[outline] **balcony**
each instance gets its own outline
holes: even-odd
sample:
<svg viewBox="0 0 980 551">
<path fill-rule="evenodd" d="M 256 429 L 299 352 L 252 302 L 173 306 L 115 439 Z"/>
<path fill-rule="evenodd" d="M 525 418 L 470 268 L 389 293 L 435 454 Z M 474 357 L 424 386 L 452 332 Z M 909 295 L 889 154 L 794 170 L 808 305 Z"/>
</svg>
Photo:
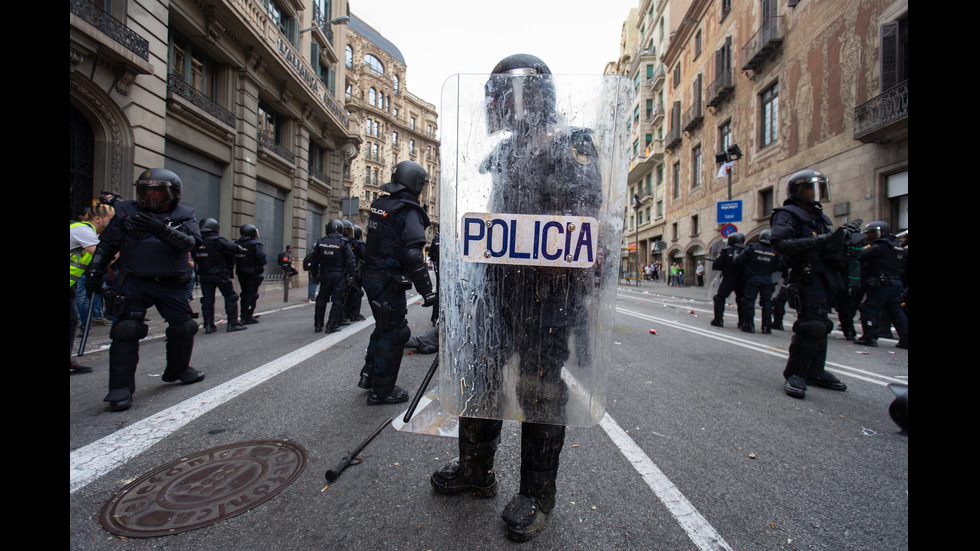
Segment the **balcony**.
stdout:
<svg viewBox="0 0 980 551">
<path fill-rule="evenodd" d="M 130 29 L 123 23 L 114 18 L 88 0 L 70 0 L 70 12 L 99 30 L 107 36 L 144 61 L 149 61 L 149 41 Z"/>
<path fill-rule="evenodd" d="M 707 92 L 707 105 L 710 107 L 716 107 L 720 105 L 727 99 L 733 96 L 734 88 L 734 79 L 731 71 L 726 71 L 715 79 L 709 86 Z"/>
<path fill-rule="evenodd" d="M 235 119 L 233 114 L 229 111 L 216 103 L 210 98 L 204 95 L 176 75 L 172 73 L 168 75 L 168 92 L 182 98 L 229 127 L 234 128 L 235 124 Z"/>
<path fill-rule="evenodd" d="M 685 112 L 682 118 L 682 127 L 685 132 L 689 132 L 697 128 L 703 122 L 703 107 L 701 102 L 697 101 L 692 107 Z"/>
<path fill-rule="evenodd" d="M 768 57 L 774 54 L 782 45 L 784 32 L 782 16 L 778 16 L 765 19 L 762 26 L 742 48 L 742 70 L 756 71 Z"/>
<path fill-rule="evenodd" d="M 678 127 L 674 128 L 671 128 L 664 142 L 665 150 L 671 150 L 678 146 L 682 142 L 681 129 Z"/>
<path fill-rule="evenodd" d="M 640 180 L 643 176 L 651 171 L 656 164 L 663 164 L 664 150 L 664 140 L 654 140 L 645 150 L 637 154 L 631 161 L 628 179 L 630 183 Z"/>
<path fill-rule="evenodd" d="M 853 124 L 854 128 L 854 139 L 866 143 L 883 143 L 903 138 L 908 136 L 908 79 L 890 89 L 855 108 Z"/>
<path fill-rule="evenodd" d="M 665 78 L 666 70 L 662 63 L 658 63 L 652 76 L 647 79 L 647 86 L 652 90 L 658 90 L 663 85 Z"/>
</svg>

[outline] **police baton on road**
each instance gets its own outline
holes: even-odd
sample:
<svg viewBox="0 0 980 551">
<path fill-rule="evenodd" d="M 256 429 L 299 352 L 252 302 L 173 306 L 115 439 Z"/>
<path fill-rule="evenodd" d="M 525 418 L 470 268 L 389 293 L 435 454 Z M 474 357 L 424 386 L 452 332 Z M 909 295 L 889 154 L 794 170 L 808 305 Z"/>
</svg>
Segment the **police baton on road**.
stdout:
<svg viewBox="0 0 980 551">
<path fill-rule="evenodd" d="M 405 414 L 403 418 L 403 422 L 408 423 L 412 416 L 427 388 L 434 374 L 438 368 L 439 362 L 439 356 L 437 352 L 436 357 L 432 364 L 421 385 Z"/>
<path fill-rule="evenodd" d="M 326 471 L 325 476 L 328 483 L 334 482 L 348 466 L 358 464 L 362 461 L 357 456 L 386 426 L 392 422 L 393 418 L 389 416 L 386 421 L 379 426 L 376 430 L 353 451 L 347 454 L 334 469 Z"/>
<path fill-rule="evenodd" d="M 93 302 L 95 294 L 94 292 L 89 295 L 89 305 L 86 317 L 86 321 L 84 327 L 77 355 L 79 357 L 83 356 L 86 343 L 93 314 Z"/>
</svg>

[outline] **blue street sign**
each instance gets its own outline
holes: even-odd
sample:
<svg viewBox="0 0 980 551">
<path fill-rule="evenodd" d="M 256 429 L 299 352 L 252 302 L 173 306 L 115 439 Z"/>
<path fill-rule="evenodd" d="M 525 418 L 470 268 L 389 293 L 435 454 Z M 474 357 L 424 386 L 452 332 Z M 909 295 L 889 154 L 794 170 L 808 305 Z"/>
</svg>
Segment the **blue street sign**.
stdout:
<svg viewBox="0 0 980 551">
<path fill-rule="evenodd" d="M 716 213 L 717 219 L 717 223 L 742 222 L 742 200 L 732 200 L 730 201 L 719 201 L 717 204 L 717 209 Z"/>
</svg>

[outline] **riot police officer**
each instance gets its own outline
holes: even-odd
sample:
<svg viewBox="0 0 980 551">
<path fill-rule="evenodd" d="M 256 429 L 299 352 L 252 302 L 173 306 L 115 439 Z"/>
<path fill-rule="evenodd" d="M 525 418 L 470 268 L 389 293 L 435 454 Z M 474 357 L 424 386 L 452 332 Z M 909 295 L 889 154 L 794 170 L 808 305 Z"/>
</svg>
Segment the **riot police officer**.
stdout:
<svg viewBox="0 0 980 551">
<path fill-rule="evenodd" d="M 259 295 L 259 290 L 264 277 L 263 273 L 267 258 L 262 244 L 259 240 L 259 233 L 257 227 L 252 224 L 246 224 L 240 227 L 240 238 L 235 242 L 242 250 L 236 254 L 235 260 L 236 270 L 241 290 L 241 321 L 245 324 L 255 324 L 260 323 L 254 313 Z"/>
<path fill-rule="evenodd" d="M 860 252 L 862 267 L 862 282 L 866 292 L 865 300 L 858 308 L 861 314 L 862 337 L 854 341 L 857 344 L 876 347 L 879 327 L 879 316 L 884 311 L 888 312 L 899 336 L 898 348 L 908 349 L 908 327 L 907 318 L 902 308 L 903 285 L 901 277 L 902 263 L 906 252 L 891 233 L 890 225 L 883 221 L 873 221 L 866 224 L 863 230 L 868 243 Z"/>
<path fill-rule="evenodd" d="M 556 503 L 556 477 L 565 436 L 564 418 L 569 391 L 560 374 L 570 356 L 569 343 L 586 311 L 581 299 L 594 288 L 593 271 L 584 269 L 488 264 L 474 313 L 465 323 L 478 325 L 466 346 L 473 348 L 480 373 L 474 374 L 486 392 L 474 414 L 504 399 L 501 381 L 503 366 L 518 356 L 517 400 L 524 412 L 546 407 L 558 423 L 522 421 L 520 488 L 502 512 L 509 538 L 525 542 L 539 534 Z M 479 168 L 492 177 L 493 187 L 489 203 L 490 212 L 524 215 L 555 215 L 598 216 L 602 195 L 598 158 L 590 130 L 563 125 L 556 107 L 557 96 L 551 71 L 541 59 L 529 54 L 516 54 L 499 61 L 484 87 L 488 134 L 502 136 Z M 492 497 L 498 492 L 493 460 L 501 439 L 502 419 L 465 416 L 459 417 L 459 457 L 431 475 L 430 483 L 437 492 L 448 494 L 469 492 L 479 497 Z"/>
<path fill-rule="evenodd" d="M 332 303 L 326 329 L 327 334 L 340 331 L 340 322 L 346 289 L 346 275 L 353 267 L 355 260 L 349 244 L 343 236 L 344 225 L 341 220 L 331 220 L 325 228 L 327 235 L 316 242 L 310 264 L 318 275 L 320 288 L 316 301 L 314 320 L 314 332 L 324 331 L 327 302 Z"/>
<path fill-rule="evenodd" d="M 772 275 L 783 271 L 782 260 L 772 247 L 770 238 L 771 230 L 763 230 L 760 234 L 758 241 L 749 245 L 745 249 L 735 260 L 736 265 L 741 272 L 744 285 L 742 301 L 738 306 L 742 309 L 740 317 L 742 331 L 750 333 L 754 332 L 755 299 L 759 298 L 762 310 L 762 322 L 761 333 L 766 334 L 771 334 L 773 309 L 772 302 L 772 297 L 775 287 Z"/>
<path fill-rule="evenodd" d="M 204 242 L 192 251 L 201 288 L 201 304 L 205 334 L 215 333 L 215 291 L 219 289 L 224 299 L 228 333 L 248 329 L 239 320 L 238 302 L 239 296 L 235 291 L 232 279 L 235 255 L 242 251 L 239 246 L 219 235 L 219 223 L 214 218 L 205 218 L 199 225 Z"/>
<path fill-rule="evenodd" d="M 784 389 L 788 396 L 804 398 L 808 384 L 839 391 L 845 391 L 847 386 L 831 373 L 825 370 L 828 336 L 834 326 L 828 315 L 834 294 L 845 288 L 842 277 L 844 245 L 847 233 L 844 227 L 831 231 L 832 223 L 822 210 L 822 203 L 830 201 L 829 182 L 824 174 L 814 170 L 803 170 L 792 175 L 787 182 L 787 198 L 782 207 L 774 209 L 770 221 L 772 233 L 771 238 L 774 249 L 782 255 L 790 270 L 789 284 L 796 297 L 790 301 L 797 310 L 797 320 L 794 324 L 788 360 L 783 374 L 786 380 Z M 847 232 L 857 229 L 848 227 Z"/>
<path fill-rule="evenodd" d="M 745 248 L 744 236 L 740 231 L 727 236 L 727 246 L 723 248 L 713 262 L 712 269 L 722 273 L 722 279 L 717 292 L 713 297 L 714 305 L 714 317 L 710 323 L 712 326 L 723 327 L 723 322 L 725 302 L 734 291 L 737 305 L 742 303 L 744 283 L 740 268 L 736 261 Z M 744 322 L 742 309 L 738 308 L 738 324 L 741 328 Z"/>
<path fill-rule="evenodd" d="M 120 268 L 115 293 L 107 297 L 107 307 L 115 319 L 109 335 L 112 340 L 109 356 L 109 391 L 105 399 L 111 411 L 122 411 L 131 407 L 136 386 L 135 375 L 138 359 L 139 341 L 149 333 L 145 318 L 148 308 L 155 306 L 168 325 L 166 332 L 166 367 L 161 378 L 164 382 L 196 383 L 205 376 L 190 365 L 194 336 L 198 329 L 186 293 L 186 287 L 193 277 L 186 256 L 202 241 L 194 209 L 181 204 L 182 181 L 173 171 L 158 168 L 142 171 L 135 183 L 137 200 L 116 203 L 116 214 L 104 231 L 92 259 L 86 281 L 86 289 L 90 292 L 102 293 L 102 284 L 108 265 L 118 251 Z"/>
<path fill-rule="evenodd" d="M 406 292 L 413 284 L 423 298 L 423 307 L 435 306 L 437 301 L 424 259 L 423 248 L 426 242 L 425 231 L 430 224 L 429 219 L 418 198 L 428 180 L 428 175 L 422 166 L 412 161 L 404 161 L 395 166 L 391 181 L 380 188 L 388 193 L 371 203 L 367 232 L 363 286 L 376 322 L 368 347 L 368 358 L 358 386 L 366 386 L 369 378 L 371 391 L 367 398 L 367 405 L 380 405 L 406 402 L 408 394 L 395 384 L 400 367 L 404 346 L 412 335 L 407 322 L 407 303 Z"/>
<path fill-rule="evenodd" d="M 364 295 L 363 288 L 362 273 L 366 246 L 363 240 L 363 231 L 360 226 L 354 225 L 352 229 L 352 234 L 350 241 L 355 260 L 354 266 L 352 271 L 348 276 L 347 295 L 345 301 L 345 317 L 351 321 L 364 321 L 365 317 L 361 313 L 361 303 Z"/>
</svg>

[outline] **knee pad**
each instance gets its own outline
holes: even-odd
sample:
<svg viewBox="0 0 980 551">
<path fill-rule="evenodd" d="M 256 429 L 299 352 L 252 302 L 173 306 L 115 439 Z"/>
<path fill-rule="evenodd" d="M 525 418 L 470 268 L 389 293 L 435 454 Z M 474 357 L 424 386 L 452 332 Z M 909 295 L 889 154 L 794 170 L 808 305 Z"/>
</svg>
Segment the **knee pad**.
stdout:
<svg viewBox="0 0 980 551">
<path fill-rule="evenodd" d="M 181 323 L 174 323 L 168 326 L 165 333 L 168 339 L 184 339 L 193 337 L 198 331 L 199 327 L 196 321 L 192 319 L 189 319 Z"/>
<path fill-rule="evenodd" d="M 823 320 L 799 320 L 794 325 L 794 332 L 805 338 L 813 340 L 821 339 L 829 333 L 827 325 Z M 832 328 L 832 321 L 831 323 L 831 330 Z"/>
<path fill-rule="evenodd" d="M 406 344 L 411 337 L 411 331 L 407 324 L 395 329 L 394 334 L 392 338 L 392 342 L 397 346 L 402 346 Z"/>
<path fill-rule="evenodd" d="M 110 330 L 110 337 L 113 341 L 132 342 L 136 342 L 147 336 L 148 332 L 148 326 L 144 324 L 142 319 L 127 319 L 114 324 Z"/>
</svg>

